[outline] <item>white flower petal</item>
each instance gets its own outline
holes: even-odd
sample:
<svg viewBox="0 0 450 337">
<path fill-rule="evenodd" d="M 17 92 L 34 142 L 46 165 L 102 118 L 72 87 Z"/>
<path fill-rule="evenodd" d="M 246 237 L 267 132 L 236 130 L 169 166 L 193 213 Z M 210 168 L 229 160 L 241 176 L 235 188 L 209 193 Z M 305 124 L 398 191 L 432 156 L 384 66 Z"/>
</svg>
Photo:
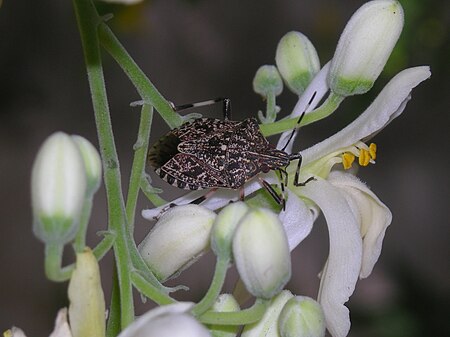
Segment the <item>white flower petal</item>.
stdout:
<svg viewBox="0 0 450 337">
<path fill-rule="evenodd" d="M 431 74 L 428 66 L 421 66 L 403 70 L 399 73 L 387 84 L 374 101 L 359 117 L 346 127 L 334 135 L 323 141 L 303 151 L 302 150 L 303 162 L 304 165 L 339 149 L 350 146 L 363 139 L 370 137 L 386 126 L 392 119 L 400 115 L 410 97 L 411 90 L 423 81 L 430 77 Z"/>
<path fill-rule="evenodd" d="M 363 239 L 363 259 L 360 274 L 360 278 L 365 278 L 369 276 L 381 253 L 383 239 L 387 228 L 390 224 L 392 220 L 392 214 L 386 205 L 381 202 L 378 198 L 366 185 L 353 175 L 337 171 L 331 173 L 329 177 L 329 182 L 335 186 L 340 187 L 343 192 L 357 205 L 360 219 L 360 228 Z"/>
<path fill-rule="evenodd" d="M 57 317 L 55 323 L 54 331 L 51 333 L 49 337 L 72 337 L 72 334 L 69 325 L 67 321 L 67 308 L 63 308 L 58 311 Z"/>
<path fill-rule="evenodd" d="M 323 97 L 327 92 L 329 88 L 327 82 L 327 78 L 330 66 L 330 62 L 329 62 L 323 66 L 323 67 L 317 74 L 299 99 L 292 112 L 289 116 L 289 118 L 296 117 L 300 116 L 306 108 L 308 103 L 312 96 L 316 93 L 316 94 L 307 111 L 306 114 L 314 109 Z M 283 148 L 291 135 L 292 131 L 286 131 L 281 135 L 277 144 L 277 148 L 279 149 Z M 292 152 L 292 146 L 294 142 L 293 138 L 287 147 L 285 150 L 288 154 Z"/>
<path fill-rule="evenodd" d="M 327 327 L 332 336 L 337 337 L 346 336 L 350 328 L 349 312 L 348 308 L 344 306 L 353 292 L 357 281 L 361 265 L 362 255 L 362 242 L 358 224 L 349 205 L 340 191 L 325 180 L 320 179 L 307 183 L 302 189 L 302 194 L 316 203 L 322 210 L 328 226 L 330 244 L 328 260 L 322 273 L 318 300 L 324 310 Z"/>
<path fill-rule="evenodd" d="M 287 236 L 290 252 L 308 236 L 312 228 L 314 220 L 313 214 L 303 201 L 288 188 L 288 198 L 286 202 L 286 211 L 283 211 L 279 214 L 279 218 L 283 224 Z"/>
</svg>

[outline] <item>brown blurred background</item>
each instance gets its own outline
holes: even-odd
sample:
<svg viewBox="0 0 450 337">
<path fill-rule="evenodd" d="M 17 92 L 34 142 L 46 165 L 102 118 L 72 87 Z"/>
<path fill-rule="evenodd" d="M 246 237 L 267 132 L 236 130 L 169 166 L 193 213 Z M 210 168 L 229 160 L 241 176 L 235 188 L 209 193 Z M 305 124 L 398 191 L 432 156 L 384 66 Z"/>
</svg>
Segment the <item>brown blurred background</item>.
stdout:
<svg viewBox="0 0 450 337">
<path fill-rule="evenodd" d="M 358 283 L 356 291 L 349 303 L 353 325 L 350 336 L 450 336 L 449 319 L 450 270 L 449 171 L 449 105 L 450 47 L 449 40 L 450 2 L 443 0 L 403 0 L 406 22 L 399 42 L 383 74 L 369 94 L 347 100 L 332 117 L 311 127 L 302 129 L 299 149 L 331 135 L 364 109 L 393 75 L 405 67 L 430 64 L 433 76 L 413 91 L 413 98 L 402 116 L 376 137 L 380 152 L 377 164 L 361 170 L 360 175 L 392 210 L 394 218 L 385 238 L 383 253 L 371 277 Z M 78 33 L 70 1 L 4 1 L 0 12 L 0 331 L 14 324 L 23 328 L 29 337 L 49 335 L 58 308 L 67 305 L 65 284 L 56 284 L 46 280 L 43 269 L 43 244 L 32 236 L 29 186 L 31 165 L 38 147 L 49 134 L 58 130 L 82 135 L 97 144 L 92 111 Z M 110 25 L 141 67 L 169 100 L 179 104 L 222 96 L 231 98 L 235 119 L 253 116 L 265 105 L 252 91 L 252 77 L 261 64 L 273 64 L 277 42 L 289 30 L 299 30 L 308 36 L 317 48 L 322 64 L 331 58 L 340 34 L 349 16 L 366 1 L 312 0 L 297 1 L 155 0 L 131 7 L 99 5 L 101 13 L 115 13 Z M 115 134 L 125 184 L 130 168 L 139 117 L 138 109 L 129 107 L 129 103 L 139 98 L 133 87 L 111 58 L 105 54 L 104 63 Z M 312 233 L 294 253 L 294 276 L 288 287 L 296 294 L 317 296 L 318 274 L 327 255 L 328 241 L 325 223 L 318 220 Z M 192 286 L 193 293 L 179 294 L 177 298 L 198 300 L 209 284 L 214 260 L 210 254 L 175 281 Z M 95 232 L 105 229 L 106 218 L 104 190 L 96 196 L 88 241 L 93 247 L 98 241 Z M 112 260 L 110 254 L 101 263 L 106 293 L 109 297 Z M 295 103 L 295 97 L 286 90 L 278 102 L 286 115 Z M 151 142 L 169 129 L 157 116 Z M 136 238 L 140 240 L 151 224 L 138 217 Z M 221 116 L 219 107 L 208 109 L 211 116 Z M 139 304 L 138 312 L 143 312 L 150 307 Z M 141 197 L 140 208 L 150 205 Z M 199 281 L 191 279 L 201 273 L 205 276 Z M 165 183 L 155 178 L 155 184 L 165 187 Z M 231 285 L 236 277 L 232 274 L 228 281 Z M 170 189 L 179 196 L 184 192 Z"/>
</svg>

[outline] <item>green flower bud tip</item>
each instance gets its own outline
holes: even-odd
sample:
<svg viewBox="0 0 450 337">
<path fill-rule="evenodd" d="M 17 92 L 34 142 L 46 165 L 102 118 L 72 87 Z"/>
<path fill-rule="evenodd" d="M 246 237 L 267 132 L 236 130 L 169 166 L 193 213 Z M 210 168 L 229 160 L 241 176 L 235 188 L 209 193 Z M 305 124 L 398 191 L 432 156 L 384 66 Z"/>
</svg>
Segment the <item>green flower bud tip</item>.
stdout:
<svg viewBox="0 0 450 337">
<path fill-rule="evenodd" d="M 324 337 L 326 328 L 324 314 L 321 307 L 318 302 L 308 297 L 302 296 L 297 296 L 290 299 L 284 306 L 280 314 L 278 323 L 280 335 L 283 337 Z"/>
<path fill-rule="evenodd" d="M 72 138 L 65 133 L 57 132 L 47 138 L 39 150 L 32 169 L 31 187 L 33 214 L 34 219 L 33 228 L 35 235 L 46 243 L 56 243 L 63 244 L 68 242 L 74 238 L 77 230 L 82 207 L 86 191 L 86 176 L 82 157 Z"/>
<path fill-rule="evenodd" d="M 268 97 L 270 94 L 277 96 L 281 94 L 283 89 L 283 83 L 280 75 L 276 67 L 272 65 L 262 65 L 257 71 L 253 80 L 253 87 L 254 91 L 264 97 Z"/>
<path fill-rule="evenodd" d="M 287 238 L 281 223 L 276 214 L 266 209 L 261 208 L 251 210 L 242 218 L 234 234 L 232 246 L 234 259 L 240 276 L 248 291 L 256 297 L 269 299 L 281 291 L 291 277 L 291 264 L 290 255 Z"/>
<path fill-rule="evenodd" d="M 161 217 L 147 236 L 139 246 L 139 250 L 144 260 L 154 273 L 158 279 L 164 281 L 171 277 L 175 277 L 198 259 L 201 255 L 209 246 L 211 228 L 216 217 L 215 213 L 204 207 L 192 204 L 177 206 L 171 208 L 165 213 Z"/>
<path fill-rule="evenodd" d="M 235 202 L 223 208 L 217 216 L 212 229 L 211 238 L 211 248 L 217 256 L 224 257 L 228 257 L 231 255 L 232 239 L 236 228 L 239 222 L 249 209 L 247 205 L 243 202 Z"/>
<path fill-rule="evenodd" d="M 239 304 L 234 297 L 230 294 L 221 294 L 216 301 L 212 307 L 210 311 L 215 312 L 236 312 L 240 310 Z M 238 332 L 240 327 L 236 325 L 210 325 L 208 327 L 213 337 L 235 337 Z"/>
<path fill-rule="evenodd" d="M 291 91 L 300 96 L 320 69 L 320 61 L 317 53 L 313 45 L 307 37 L 300 32 L 292 31 L 283 36 L 279 42 L 277 47 L 275 60 L 279 71 L 286 84 Z"/>
<path fill-rule="evenodd" d="M 366 3 L 356 11 L 347 24 L 339 40 L 330 68 L 328 79 L 329 86 L 334 93 L 343 96 L 362 94 L 369 91 L 383 69 L 402 31 L 404 20 L 403 10 L 399 2 L 394 0 L 375 0 Z"/>
<path fill-rule="evenodd" d="M 87 194 L 90 195 L 94 194 L 98 189 L 100 185 L 102 172 L 102 165 L 101 161 L 100 156 L 96 148 L 86 139 L 80 136 L 76 135 L 72 135 L 72 138 L 78 147 L 83 159 L 87 178 Z"/>
<path fill-rule="evenodd" d="M 83 337 L 87 336 L 94 337 L 105 337 L 105 304 L 103 291 L 101 286 L 100 273 L 98 263 L 95 257 L 90 249 L 87 249 L 83 252 L 77 254 L 76 268 L 72 274 L 68 289 L 68 296 L 70 301 L 69 314 L 70 324 L 73 337 Z"/>
</svg>

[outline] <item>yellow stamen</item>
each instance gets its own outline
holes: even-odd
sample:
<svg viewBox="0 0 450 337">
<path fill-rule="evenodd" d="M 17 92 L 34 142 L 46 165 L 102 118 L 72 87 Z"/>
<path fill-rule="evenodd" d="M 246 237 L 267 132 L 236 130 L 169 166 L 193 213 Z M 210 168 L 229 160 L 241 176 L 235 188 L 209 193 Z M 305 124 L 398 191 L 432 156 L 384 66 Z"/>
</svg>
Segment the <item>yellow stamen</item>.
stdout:
<svg viewBox="0 0 450 337">
<path fill-rule="evenodd" d="M 342 163 L 345 170 L 349 169 L 352 167 L 352 163 L 353 163 L 355 159 L 355 155 L 349 152 L 345 152 L 347 153 L 342 154 Z"/>
<path fill-rule="evenodd" d="M 377 159 L 376 158 L 377 145 L 375 143 L 371 143 L 369 146 L 369 154 L 371 159 L 373 160 Z"/>
<path fill-rule="evenodd" d="M 360 149 L 359 160 L 359 162 L 358 160 L 360 166 L 366 166 L 369 164 L 371 157 L 370 159 L 369 151 L 368 151 L 364 149 Z"/>
</svg>

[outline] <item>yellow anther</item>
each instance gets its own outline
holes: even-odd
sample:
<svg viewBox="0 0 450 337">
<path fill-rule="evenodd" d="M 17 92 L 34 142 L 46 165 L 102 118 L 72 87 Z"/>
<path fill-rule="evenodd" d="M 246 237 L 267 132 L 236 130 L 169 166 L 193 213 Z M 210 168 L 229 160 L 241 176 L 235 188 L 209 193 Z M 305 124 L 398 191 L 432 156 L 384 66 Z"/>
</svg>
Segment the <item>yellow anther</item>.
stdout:
<svg viewBox="0 0 450 337">
<path fill-rule="evenodd" d="M 349 152 L 345 152 L 347 153 L 342 154 L 342 163 L 345 170 L 349 169 L 352 167 L 352 163 L 353 163 L 355 159 L 355 155 Z"/>
<path fill-rule="evenodd" d="M 359 165 L 363 166 L 367 166 L 369 164 L 371 157 L 370 159 L 369 151 L 364 149 L 360 149 L 359 158 Z"/>
<path fill-rule="evenodd" d="M 377 159 L 376 158 L 377 145 L 375 143 L 371 143 L 369 146 L 369 154 L 371 159 L 373 160 Z"/>
</svg>

